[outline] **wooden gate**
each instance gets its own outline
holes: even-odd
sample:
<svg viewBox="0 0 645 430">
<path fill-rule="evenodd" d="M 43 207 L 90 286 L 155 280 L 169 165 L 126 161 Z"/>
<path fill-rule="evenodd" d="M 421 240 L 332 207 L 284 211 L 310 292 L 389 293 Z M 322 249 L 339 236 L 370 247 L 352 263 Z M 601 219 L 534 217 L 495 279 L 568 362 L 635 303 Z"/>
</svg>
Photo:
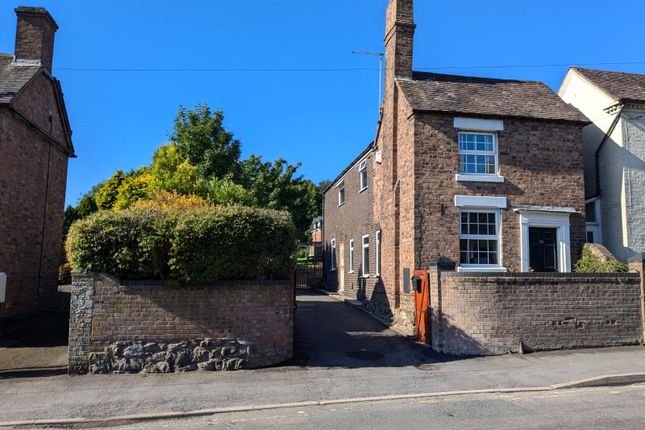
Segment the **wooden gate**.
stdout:
<svg viewBox="0 0 645 430">
<path fill-rule="evenodd" d="M 431 320 L 430 309 L 430 299 L 429 276 L 429 272 L 425 270 L 414 271 L 412 280 L 415 291 L 415 303 L 416 311 L 415 324 L 417 339 L 418 342 L 429 344 L 431 341 L 431 328 L 430 324 Z"/>
</svg>

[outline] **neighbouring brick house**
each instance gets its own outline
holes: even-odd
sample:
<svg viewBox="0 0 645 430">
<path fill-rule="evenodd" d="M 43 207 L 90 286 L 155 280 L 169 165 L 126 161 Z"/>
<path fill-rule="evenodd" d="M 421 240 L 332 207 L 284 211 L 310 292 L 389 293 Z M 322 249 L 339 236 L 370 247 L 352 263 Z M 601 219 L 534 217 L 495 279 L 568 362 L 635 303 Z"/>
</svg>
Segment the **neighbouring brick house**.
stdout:
<svg viewBox="0 0 645 430">
<path fill-rule="evenodd" d="M 571 68 L 564 80 L 559 93 L 563 100 L 577 108 L 594 122 L 584 128 L 585 184 L 587 203 L 587 235 L 590 242 L 603 243 L 617 258 L 626 261 L 636 254 L 645 253 L 645 75 L 578 68 Z"/>
<path fill-rule="evenodd" d="M 379 318 L 407 333 L 414 332 L 414 298 L 409 281 L 412 270 L 428 267 L 439 258 L 453 262 L 459 272 L 570 272 L 585 242 L 585 217 L 582 129 L 589 121 L 541 82 L 493 79 L 413 72 L 414 25 L 412 0 L 389 0 L 386 22 L 386 71 L 384 98 L 376 138 L 325 191 L 323 234 L 326 257 L 325 288 L 363 301 L 365 307 Z"/>
<path fill-rule="evenodd" d="M 0 317 L 28 314 L 45 310 L 55 305 L 62 244 L 63 216 L 67 177 L 68 159 L 74 156 L 70 127 L 59 81 L 51 75 L 55 32 L 59 28 L 48 12 L 42 8 L 18 7 L 15 11 L 17 15 L 17 26 L 15 54 L 0 54 L 0 271 L 7 274 L 6 303 L 0 303 Z"/>
</svg>

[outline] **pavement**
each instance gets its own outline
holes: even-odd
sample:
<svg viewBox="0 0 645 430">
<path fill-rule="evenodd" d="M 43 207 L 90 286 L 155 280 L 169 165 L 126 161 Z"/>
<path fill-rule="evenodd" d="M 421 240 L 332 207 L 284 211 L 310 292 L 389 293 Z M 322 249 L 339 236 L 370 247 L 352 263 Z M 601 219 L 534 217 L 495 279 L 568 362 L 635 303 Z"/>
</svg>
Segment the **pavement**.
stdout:
<svg viewBox="0 0 645 430">
<path fill-rule="evenodd" d="M 441 396 L 456 396 L 527 392 L 548 392 L 569 387 L 566 383 L 583 381 L 582 386 L 595 385 L 596 378 L 621 374 L 623 384 L 645 381 L 645 347 L 628 347 L 549 352 L 491 357 L 451 357 L 435 353 L 426 346 L 415 343 L 382 325 L 364 313 L 328 296 L 316 294 L 299 294 L 296 318 L 296 359 L 282 367 L 234 372 L 159 375 L 59 376 L 24 378 L 0 377 L 0 390 L 3 400 L 0 409 L 0 425 L 12 421 L 70 419 L 88 420 L 129 415 L 150 417 L 166 413 L 165 419 L 189 414 L 193 411 L 206 411 L 202 416 L 224 411 L 240 411 L 260 408 L 273 409 L 362 403 L 366 404 L 383 400 L 410 401 Z M 613 383 L 611 379 L 601 383 Z"/>
</svg>

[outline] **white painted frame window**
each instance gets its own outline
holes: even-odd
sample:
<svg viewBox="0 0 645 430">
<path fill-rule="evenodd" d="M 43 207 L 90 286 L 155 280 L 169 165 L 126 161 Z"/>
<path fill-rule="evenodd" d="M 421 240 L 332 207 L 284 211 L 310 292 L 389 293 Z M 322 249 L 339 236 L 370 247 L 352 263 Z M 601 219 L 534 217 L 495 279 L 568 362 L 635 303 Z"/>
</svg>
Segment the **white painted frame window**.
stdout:
<svg viewBox="0 0 645 430">
<path fill-rule="evenodd" d="M 330 241 L 331 255 L 330 270 L 335 272 L 336 268 L 336 241 L 337 240 L 333 239 Z"/>
<path fill-rule="evenodd" d="M 349 241 L 349 273 L 354 273 L 354 241 L 353 239 Z"/>
<path fill-rule="evenodd" d="M 460 266 L 467 269 L 490 268 L 501 268 L 501 251 L 500 214 L 499 210 L 473 209 L 462 209 L 460 212 Z"/>
<path fill-rule="evenodd" d="M 458 147 L 459 161 L 458 174 L 466 176 L 473 175 L 490 177 L 498 175 L 498 154 L 497 133 L 470 131 L 463 131 L 458 133 Z"/>
<path fill-rule="evenodd" d="M 376 231 L 376 248 L 375 269 L 375 274 L 376 276 L 380 276 L 381 268 L 381 230 Z"/>
<path fill-rule="evenodd" d="M 367 164 L 366 160 L 360 161 L 359 168 L 360 193 L 368 188 L 368 183 Z"/>
<path fill-rule="evenodd" d="M 339 207 L 345 204 L 346 198 L 345 187 L 344 182 L 341 182 L 338 186 L 338 205 Z"/>
<path fill-rule="evenodd" d="M 529 272 L 530 268 L 530 254 L 529 231 L 529 227 L 548 228 L 555 228 L 557 231 L 557 255 L 558 272 L 565 273 L 571 272 L 570 221 L 571 212 L 560 212 L 532 211 L 528 210 L 526 211 L 519 211 L 521 227 L 520 233 L 521 247 L 521 268 L 522 272 Z"/>
<path fill-rule="evenodd" d="M 361 267 L 361 276 L 365 278 L 369 277 L 369 235 L 364 235 L 366 236 L 362 236 L 362 240 Z"/>
</svg>

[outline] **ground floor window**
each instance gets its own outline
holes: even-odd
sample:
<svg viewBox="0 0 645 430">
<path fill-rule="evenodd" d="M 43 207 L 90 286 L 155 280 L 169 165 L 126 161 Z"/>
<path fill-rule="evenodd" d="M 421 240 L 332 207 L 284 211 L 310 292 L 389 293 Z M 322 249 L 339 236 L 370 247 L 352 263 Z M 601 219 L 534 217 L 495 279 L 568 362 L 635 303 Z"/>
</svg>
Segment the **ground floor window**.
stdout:
<svg viewBox="0 0 645 430">
<path fill-rule="evenodd" d="M 332 240 L 331 241 L 330 247 L 331 249 L 331 270 L 336 270 L 336 240 L 334 239 Z"/>
<path fill-rule="evenodd" d="M 496 211 L 472 210 L 462 210 L 460 215 L 461 219 L 460 242 L 460 265 L 479 265 L 495 266 L 499 265 L 499 213 Z"/>
<path fill-rule="evenodd" d="M 376 231 L 376 249 L 375 274 L 380 277 L 381 267 L 381 230 Z"/>
<path fill-rule="evenodd" d="M 349 272 L 352 273 L 354 272 L 354 240 L 350 240 L 349 243 Z"/>
<path fill-rule="evenodd" d="M 369 276 L 369 235 L 362 236 L 362 251 L 361 270 L 361 274 L 364 278 Z"/>
</svg>

